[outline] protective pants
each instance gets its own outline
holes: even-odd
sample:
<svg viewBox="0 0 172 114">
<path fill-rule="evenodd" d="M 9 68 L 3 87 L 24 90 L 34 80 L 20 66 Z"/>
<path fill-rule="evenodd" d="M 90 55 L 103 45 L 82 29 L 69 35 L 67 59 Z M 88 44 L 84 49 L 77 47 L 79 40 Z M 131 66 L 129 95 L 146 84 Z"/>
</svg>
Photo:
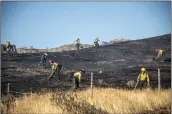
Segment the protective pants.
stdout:
<svg viewBox="0 0 172 114">
<path fill-rule="evenodd" d="M 7 54 L 8 53 L 10 53 L 10 47 L 6 47 Z"/>
<path fill-rule="evenodd" d="M 46 67 L 46 63 L 47 59 L 42 59 L 41 62 L 44 67 L 45 69 Z"/>
<path fill-rule="evenodd" d="M 73 88 L 75 89 L 79 88 L 79 81 L 77 77 L 73 76 Z"/>
<path fill-rule="evenodd" d="M 166 52 L 165 50 L 164 52 L 163 50 L 162 55 L 157 58 L 159 60 L 163 60 L 161 61 L 165 60 Z"/>
<path fill-rule="evenodd" d="M 140 89 L 144 89 L 147 88 L 147 82 L 143 80 L 140 80 L 139 83 L 139 87 Z"/>
<path fill-rule="evenodd" d="M 95 47 L 99 47 L 99 46 L 98 42 L 93 43 L 95 44 Z"/>
<path fill-rule="evenodd" d="M 60 69 L 58 68 L 54 70 L 53 69 L 51 75 L 47 78 L 49 79 L 53 77 L 53 76 L 57 76 L 57 79 L 60 80 Z"/>
<path fill-rule="evenodd" d="M 80 46 L 80 44 L 76 44 L 77 50 L 79 50 Z"/>
</svg>

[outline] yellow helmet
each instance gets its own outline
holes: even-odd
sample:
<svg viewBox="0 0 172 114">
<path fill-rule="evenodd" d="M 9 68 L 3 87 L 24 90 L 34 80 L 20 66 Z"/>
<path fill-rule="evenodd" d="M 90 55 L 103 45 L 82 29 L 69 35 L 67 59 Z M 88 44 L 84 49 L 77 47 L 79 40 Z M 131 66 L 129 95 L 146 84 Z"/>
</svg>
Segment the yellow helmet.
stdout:
<svg viewBox="0 0 172 114">
<path fill-rule="evenodd" d="M 142 73 L 143 72 L 147 70 L 145 68 L 141 68 Z"/>
<path fill-rule="evenodd" d="M 7 40 L 8 43 L 11 41 Z"/>
</svg>

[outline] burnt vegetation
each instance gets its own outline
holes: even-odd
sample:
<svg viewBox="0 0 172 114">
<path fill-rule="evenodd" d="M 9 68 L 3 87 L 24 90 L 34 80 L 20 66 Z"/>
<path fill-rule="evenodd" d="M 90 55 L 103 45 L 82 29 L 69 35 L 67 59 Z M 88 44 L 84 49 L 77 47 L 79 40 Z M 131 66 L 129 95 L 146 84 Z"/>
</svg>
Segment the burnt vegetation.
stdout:
<svg viewBox="0 0 172 114">
<path fill-rule="evenodd" d="M 1 54 L 1 59 L 2 63 L 1 70 L 1 90 L 2 94 L 6 94 L 6 87 L 7 83 L 11 83 L 10 90 L 13 91 L 28 92 L 31 88 L 35 92 L 42 89 L 61 90 L 63 91 L 70 90 L 72 82 L 70 78 L 70 73 L 72 69 L 79 70 L 82 68 L 85 68 L 87 72 L 82 78 L 82 84 L 86 87 L 90 87 L 90 73 L 93 72 L 94 74 L 94 86 L 124 88 L 128 88 L 126 83 L 132 80 L 136 80 L 139 73 L 141 67 L 145 67 L 149 73 L 150 79 L 150 83 L 152 88 L 157 88 L 158 79 L 157 77 L 158 73 L 156 69 L 161 68 L 161 80 L 162 88 L 170 88 L 171 86 L 171 34 L 165 34 L 167 35 L 158 36 L 150 38 L 130 41 L 122 42 L 117 44 L 113 44 L 104 46 L 83 49 L 76 51 L 77 50 L 58 52 L 48 52 L 48 59 L 52 59 L 62 64 L 65 69 L 61 73 L 61 82 L 57 82 L 57 78 L 55 77 L 51 79 L 48 83 L 40 83 L 42 79 L 50 75 L 51 69 L 49 68 L 45 69 L 37 64 L 40 60 L 40 56 L 44 53 L 12 54 L 9 55 L 5 54 Z M 152 59 L 158 55 L 155 51 L 156 48 L 160 48 L 167 51 L 165 59 L 163 61 L 160 57 L 157 61 Z"/>
</svg>

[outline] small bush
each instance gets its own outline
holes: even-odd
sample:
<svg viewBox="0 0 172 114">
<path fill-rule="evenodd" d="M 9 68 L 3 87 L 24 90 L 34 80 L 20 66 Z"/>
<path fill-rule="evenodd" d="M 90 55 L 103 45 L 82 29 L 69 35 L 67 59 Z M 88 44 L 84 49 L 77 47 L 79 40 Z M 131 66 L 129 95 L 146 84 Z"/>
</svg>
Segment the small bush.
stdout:
<svg viewBox="0 0 172 114">
<path fill-rule="evenodd" d="M 73 114 L 100 114 L 102 112 L 104 111 L 98 110 L 93 106 L 95 105 L 91 105 L 86 102 L 84 102 L 78 99 L 77 94 L 73 94 L 67 93 L 69 94 L 63 93 L 59 93 L 54 95 L 53 96 L 51 100 L 53 103 L 54 104 L 60 106 L 63 111 L 64 112 L 70 114 L 68 113 Z"/>
<path fill-rule="evenodd" d="M 125 84 L 129 87 L 132 88 L 136 87 L 135 86 L 136 82 L 133 80 L 129 81 Z"/>
</svg>

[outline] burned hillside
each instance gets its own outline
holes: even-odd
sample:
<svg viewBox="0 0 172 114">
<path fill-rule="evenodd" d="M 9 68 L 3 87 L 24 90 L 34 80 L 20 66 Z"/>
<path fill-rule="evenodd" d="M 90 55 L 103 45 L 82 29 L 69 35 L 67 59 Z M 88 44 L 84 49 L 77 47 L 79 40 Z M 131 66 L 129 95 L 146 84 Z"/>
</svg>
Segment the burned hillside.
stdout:
<svg viewBox="0 0 172 114">
<path fill-rule="evenodd" d="M 5 54 L 1 54 L 1 62 L 2 60 L 1 69 L 1 89 L 2 93 L 5 93 L 8 81 L 11 85 L 10 87 L 11 91 L 19 91 L 26 92 L 31 90 L 36 91 L 42 89 L 54 89 L 52 90 L 60 89 L 69 90 L 72 83 L 70 77 L 70 73 L 72 69 L 79 70 L 82 68 L 86 69 L 86 74 L 82 77 L 84 86 L 90 86 L 90 73 L 93 72 L 94 74 L 94 85 L 99 86 L 101 81 L 103 86 L 122 87 L 129 87 L 126 85 L 127 81 L 136 80 L 141 68 L 144 67 L 146 68 L 150 76 L 150 83 L 153 88 L 157 87 L 157 75 L 158 75 L 157 71 L 158 67 L 161 71 L 161 83 L 163 88 L 171 88 L 171 34 L 166 35 L 158 36 L 150 38 L 145 39 L 122 42 L 117 44 L 113 44 L 99 47 L 87 48 L 79 50 L 75 50 L 59 52 L 48 52 L 48 59 L 51 59 L 63 65 L 64 69 L 62 72 L 62 82 L 57 82 L 56 78 L 52 78 L 48 83 L 49 84 L 40 83 L 42 79 L 50 75 L 51 69 L 49 68 L 45 69 L 37 64 L 40 60 L 42 53 L 26 54 L 11 54 L 9 55 Z M 167 51 L 165 61 L 162 61 L 161 58 L 156 61 L 152 59 L 158 55 L 155 51 L 156 48 L 160 48 Z"/>
</svg>

